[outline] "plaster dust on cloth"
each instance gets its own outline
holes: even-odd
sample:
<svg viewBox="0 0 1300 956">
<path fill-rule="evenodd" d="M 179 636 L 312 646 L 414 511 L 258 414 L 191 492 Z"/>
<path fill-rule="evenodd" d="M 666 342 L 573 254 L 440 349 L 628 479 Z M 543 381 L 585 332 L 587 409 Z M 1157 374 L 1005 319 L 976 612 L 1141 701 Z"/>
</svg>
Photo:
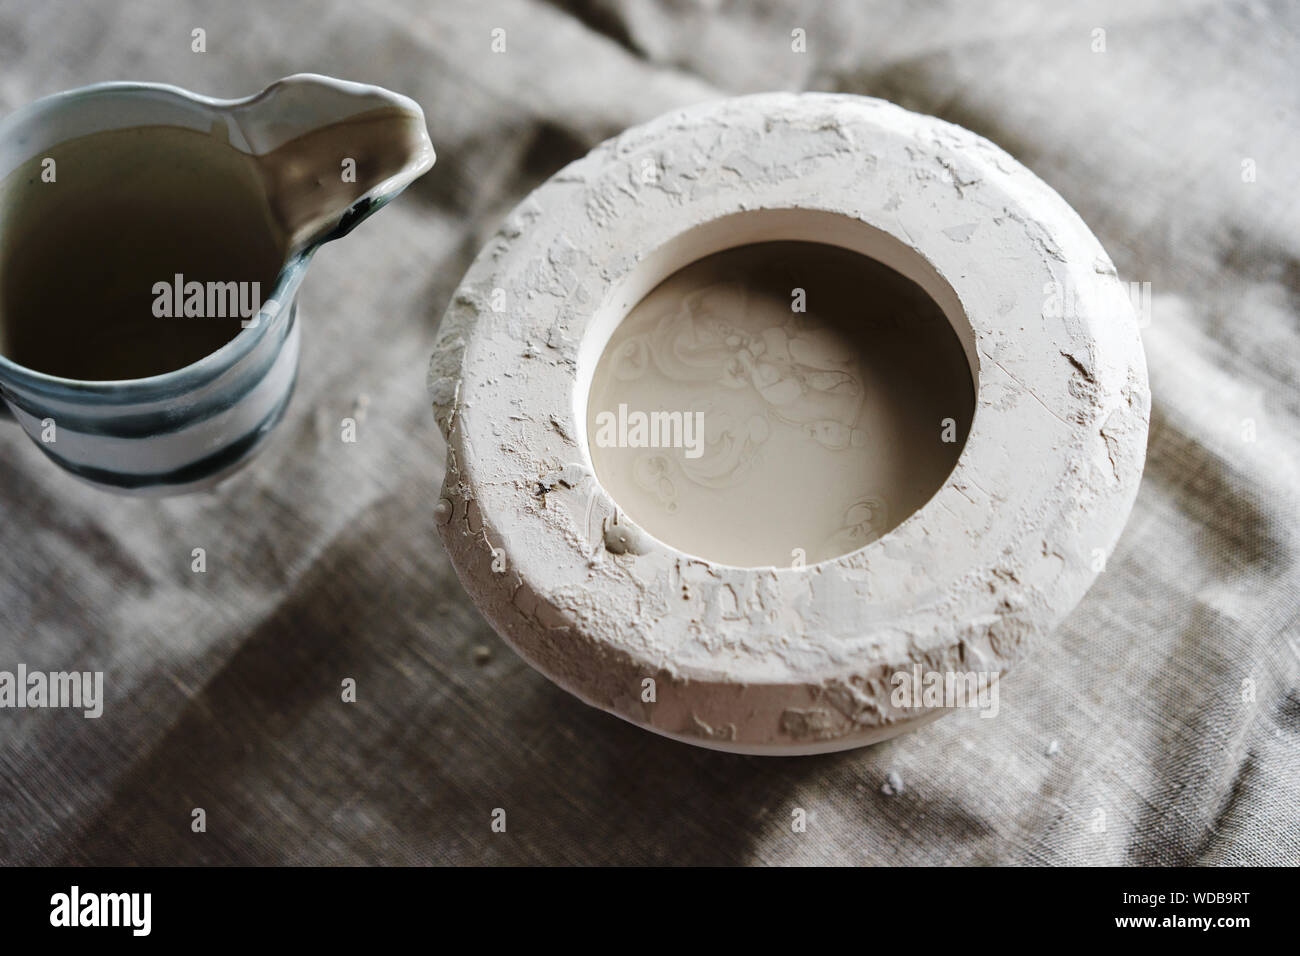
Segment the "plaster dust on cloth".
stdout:
<svg viewBox="0 0 1300 956">
<path fill-rule="evenodd" d="M 286 74 L 311 70 L 390 87 L 424 105 L 439 164 L 391 207 L 318 255 L 300 296 L 304 353 L 294 405 L 264 454 L 212 494 L 158 501 L 111 497 L 76 484 L 12 427 L 0 433 L 0 669 L 104 671 L 104 713 L 96 720 L 65 710 L 0 711 L 0 863 L 798 863 L 1231 864 L 1300 862 L 1300 481 L 1300 83 L 1300 7 L 1284 3 L 803 4 L 538 2 L 98 3 L 0 1 L 0 111 L 86 82 L 130 78 L 170 82 L 211 95 L 243 96 Z M 1065 196 L 1098 235 L 1126 280 L 1150 284 L 1146 346 L 1154 402 L 1148 464 L 1133 516 L 1105 571 L 1074 614 L 1004 681 L 995 720 L 965 710 L 869 750 L 791 760 L 721 755 L 661 739 L 582 705 L 532 671 L 499 641 L 468 601 L 434 533 L 443 457 L 423 379 L 440 314 L 471 258 L 528 190 L 601 140 L 677 106 L 760 89 L 819 89 L 880 96 L 968 127 L 1006 148 Z M 493 808 L 507 810 L 507 833 L 491 832 Z M 341 441 L 342 419 L 357 419 L 356 443 Z M 191 52 L 194 28 L 205 29 L 207 53 Z M 191 571 L 193 549 L 205 549 L 206 572 Z M 194 809 L 205 810 L 206 833 L 191 831 Z M 356 680 L 356 703 L 340 699 L 347 678 Z M 490 51 L 495 28 L 504 29 L 505 53 Z"/>
</svg>

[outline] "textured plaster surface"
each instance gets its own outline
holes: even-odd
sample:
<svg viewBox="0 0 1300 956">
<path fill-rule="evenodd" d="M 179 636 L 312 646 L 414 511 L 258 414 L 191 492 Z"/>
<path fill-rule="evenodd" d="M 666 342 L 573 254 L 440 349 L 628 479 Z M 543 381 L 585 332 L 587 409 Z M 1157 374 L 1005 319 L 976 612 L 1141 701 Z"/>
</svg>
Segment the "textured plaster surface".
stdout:
<svg viewBox="0 0 1300 956">
<path fill-rule="evenodd" d="M 873 99 L 823 94 L 763 94 L 676 111 L 612 139 L 557 174 L 516 208 L 470 268 L 445 315 L 428 376 L 434 411 L 449 446 L 447 474 L 437 512 L 441 536 L 469 593 L 494 626 L 531 664 L 586 701 L 650 729 L 707 746 L 768 754 L 832 750 L 874 742 L 940 714 L 893 707 L 891 676 L 903 670 L 1004 672 L 1076 605 L 1115 543 L 1135 497 L 1145 454 L 1149 401 L 1145 362 L 1129 297 L 1097 239 L 1058 195 L 998 147 L 962 128 Z M 977 389 L 975 419 L 955 471 L 932 500 L 893 531 L 850 555 L 804 568 L 737 569 L 683 555 L 630 525 L 591 475 L 578 413 L 584 336 L 620 284 L 650 253 L 696 226 L 747 210 L 815 209 L 867 224 L 916 250 L 940 278 L 970 324 Z M 642 700 L 647 677 L 655 682 L 655 702 Z"/>
</svg>

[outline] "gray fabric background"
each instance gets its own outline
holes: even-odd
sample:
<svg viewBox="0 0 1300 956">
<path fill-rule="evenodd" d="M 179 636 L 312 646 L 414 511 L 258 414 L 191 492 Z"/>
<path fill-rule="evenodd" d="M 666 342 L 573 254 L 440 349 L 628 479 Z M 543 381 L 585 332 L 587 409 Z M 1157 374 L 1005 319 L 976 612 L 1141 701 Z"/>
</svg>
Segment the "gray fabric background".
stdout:
<svg viewBox="0 0 1300 956">
<path fill-rule="evenodd" d="M 64 88 L 107 79 L 159 79 L 223 97 L 245 95 L 282 75 L 310 69 L 410 93 L 423 104 L 440 158 L 432 173 L 349 238 L 320 252 L 303 289 L 304 347 L 298 395 L 272 443 L 251 467 L 210 495 L 157 502 L 114 498 L 77 485 L 13 429 L 0 429 L 0 667 L 105 670 L 108 702 L 97 722 L 63 711 L 0 711 L 0 862 L 146 863 L 862 863 L 1231 864 L 1300 862 L 1300 625 L 1300 454 L 1300 42 L 1300 7 L 1284 3 L 733 3 L 332 0 L 312 4 L 2 2 L 0 6 L 0 110 Z M 1001 144 L 1062 193 L 1099 235 L 1125 279 L 1153 284 L 1152 324 L 1144 331 L 1154 399 L 1149 459 L 1136 509 L 1109 567 L 1075 613 L 1005 682 L 997 720 L 963 712 L 865 752 L 782 760 L 723 756 L 660 739 L 579 704 L 530 670 L 497 639 L 467 600 L 433 532 L 444 450 L 423 393 L 426 360 L 443 307 L 474 253 L 524 193 L 599 141 L 665 110 L 719 95 L 779 88 L 874 94 L 963 124 Z M 340 418 L 363 413 L 357 445 L 339 441 Z M 191 548 L 207 548 L 208 573 L 190 572 Z M 192 28 L 207 29 L 208 53 L 190 53 Z M 342 678 L 358 680 L 358 703 L 340 702 Z M 492 28 L 507 30 L 507 53 L 488 51 Z M 489 831 L 494 807 L 508 810 L 508 833 Z M 790 52 L 793 28 L 807 30 L 808 53 Z M 192 808 L 206 809 L 208 832 L 190 832 Z M 791 832 L 792 809 L 808 811 L 807 832 Z M 881 792 L 890 771 L 904 780 L 903 794 Z M 1106 53 L 1092 53 L 1093 28 L 1106 29 Z M 1242 182 L 1242 159 L 1254 159 L 1257 181 Z"/>
</svg>

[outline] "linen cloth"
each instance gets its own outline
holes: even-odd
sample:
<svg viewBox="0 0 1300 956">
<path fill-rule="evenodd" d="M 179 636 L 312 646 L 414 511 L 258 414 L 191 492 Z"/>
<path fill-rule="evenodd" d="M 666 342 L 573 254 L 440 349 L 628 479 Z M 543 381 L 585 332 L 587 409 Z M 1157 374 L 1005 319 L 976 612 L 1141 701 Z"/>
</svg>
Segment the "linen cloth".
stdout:
<svg viewBox="0 0 1300 956">
<path fill-rule="evenodd" d="M 2 0 L 0 4 L 0 110 L 91 81 L 147 78 L 218 96 L 246 96 L 282 75 L 308 70 L 391 87 L 421 102 L 440 158 L 432 172 L 351 236 L 319 252 L 300 296 L 303 350 L 298 390 L 288 416 L 255 463 L 210 494 L 167 500 L 122 499 L 78 485 L 13 428 L 0 429 L 0 669 L 104 670 L 105 713 L 93 721 L 66 710 L 0 710 L 0 861 L 7 863 L 203 863 L 1240 864 L 1300 862 L 1300 501 L 1300 81 L 1300 6 L 1278 3 L 744 3 L 359 0 L 141 3 Z M 1004 681 L 996 720 L 961 711 L 895 740 L 855 753 L 783 759 L 722 755 L 659 738 L 580 704 L 530 669 L 500 642 L 465 596 L 433 530 L 445 454 L 423 383 L 436 324 L 469 261 L 520 197 L 597 142 L 662 112 L 706 99 L 773 88 L 877 95 L 964 125 L 1000 144 L 1057 189 L 1098 234 L 1125 280 L 1150 284 L 1150 324 L 1143 332 L 1154 398 L 1148 460 L 1135 510 L 1110 564 L 1077 610 Z M 342 418 L 358 420 L 357 443 L 341 441 Z M 207 572 L 190 570 L 195 547 L 206 549 Z M 492 832 L 493 809 L 506 810 L 506 833 Z M 356 703 L 341 700 L 343 679 L 356 680 Z M 206 53 L 191 50 L 194 29 L 206 30 Z M 205 810 L 206 832 L 192 831 L 194 809 Z"/>
</svg>

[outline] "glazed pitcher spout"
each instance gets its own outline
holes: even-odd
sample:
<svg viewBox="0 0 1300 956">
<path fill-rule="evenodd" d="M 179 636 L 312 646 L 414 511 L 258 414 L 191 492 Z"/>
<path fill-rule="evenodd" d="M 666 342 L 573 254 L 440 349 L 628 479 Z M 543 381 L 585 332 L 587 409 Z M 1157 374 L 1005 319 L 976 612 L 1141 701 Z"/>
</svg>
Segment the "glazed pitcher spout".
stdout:
<svg viewBox="0 0 1300 956">
<path fill-rule="evenodd" d="M 291 250 L 307 251 L 324 242 L 341 237 L 433 166 L 435 156 L 420 107 L 412 99 L 381 88 L 310 74 L 297 74 L 276 82 L 252 98 L 227 104 L 232 144 L 253 154 L 261 170 L 268 205 Z"/>
</svg>

